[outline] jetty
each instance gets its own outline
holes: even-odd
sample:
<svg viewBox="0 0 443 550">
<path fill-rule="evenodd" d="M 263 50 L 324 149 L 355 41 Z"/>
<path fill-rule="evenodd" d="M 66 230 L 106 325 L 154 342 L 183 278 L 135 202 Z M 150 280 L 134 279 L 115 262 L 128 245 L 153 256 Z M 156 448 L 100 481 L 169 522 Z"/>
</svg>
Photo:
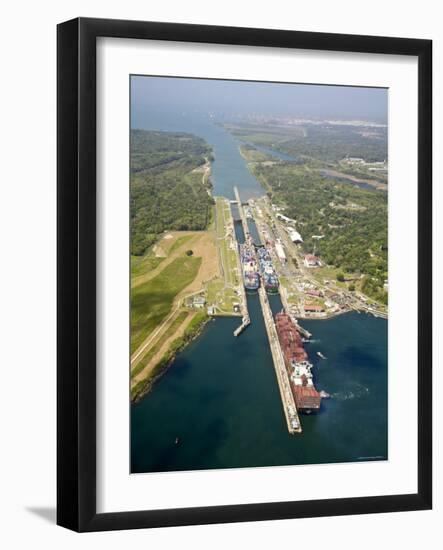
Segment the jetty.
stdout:
<svg viewBox="0 0 443 550">
<path fill-rule="evenodd" d="M 275 370 L 284 412 L 289 433 L 293 434 L 302 432 L 302 429 L 294 397 L 290 385 L 290 383 L 276 329 L 273 316 L 266 293 L 262 285 L 258 291 L 267 333 Z"/>
<path fill-rule="evenodd" d="M 251 323 L 250 318 L 248 314 L 246 314 L 242 319 L 242 324 L 238 327 L 235 329 L 233 333 L 235 337 L 239 336 L 247 327 Z"/>
<path fill-rule="evenodd" d="M 298 331 L 299 332 L 307 339 L 311 338 L 312 334 L 298 323 L 297 319 L 292 316 L 291 317 Z"/>
</svg>

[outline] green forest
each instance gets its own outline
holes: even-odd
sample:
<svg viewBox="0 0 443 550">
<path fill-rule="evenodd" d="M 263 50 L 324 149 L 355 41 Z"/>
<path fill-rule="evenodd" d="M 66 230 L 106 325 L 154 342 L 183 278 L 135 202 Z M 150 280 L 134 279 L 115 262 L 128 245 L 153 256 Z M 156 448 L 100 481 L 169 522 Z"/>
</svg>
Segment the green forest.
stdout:
<svg viewBox="0 0 443 550">
<path fill-rule="evenodd" d="M 385 191 L 363 189 L 348 183 L 339 183 L 321 176 L 319 172 L 307 166 L 281 162 L 271 166 L 257 163 L 252 168 L 256 176 L 265 187 L 273 203 L 283 207 L 285 215 L 296 220 L 296 225 L 304 240 L 303 247 L 307 253 L 315 252 L 323 261 L 348 273 L 363 274 L 362 289 L 366 294 L 383 303 L 387 303 L 387 294 L 382 286 L 387 278 L 387 257 L 388 253 L 387 230 L 387 195 Z"/>
<path fill-rule="evenodd" d="M 214 201 L 208 192 L 211 183 L 205 180 L 201 171 L 193 171 L 212 159 L 212 151 L 204 140 L 187 133 L 131 130 L 130 196 L 131 238 L 131 255 L 143 255 L 156 240 L 158 235 L 166 230 L 204 230 L 209 222 Z"/>
<path fill-rule="evenodd" d="M 232 125 L 226 125 L 227 130 L 237 137 L 244 141 L 259 145 L 265 146 L 301 159 L 306 158 L 335 163 L 347 157 L 359 157 L 364 158 L 366 162 L 384 161 L 387 157 L 387 129 L 383 127 L 373 128 L 369 127 L 321 123 L 323 124 L 308 124 L 301 126 L 274 126 L 270 125 L 263 127 L 254 124 L 240 126 Z"/>
</svg>

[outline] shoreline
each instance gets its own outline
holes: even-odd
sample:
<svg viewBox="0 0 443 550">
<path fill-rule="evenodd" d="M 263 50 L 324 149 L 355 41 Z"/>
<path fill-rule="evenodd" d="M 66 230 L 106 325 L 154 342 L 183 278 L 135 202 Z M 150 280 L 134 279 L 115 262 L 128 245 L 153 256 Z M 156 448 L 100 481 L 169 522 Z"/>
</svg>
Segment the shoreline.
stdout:
<svg viewBox="0 0 443 550">
<path fill-rule="evenodd" d="M 180 346 L 175 349 L 172 354 L 171 357 L 167 358 L 165 364 L 162 365 L 163 358 L 154 368 L 159 368 L 159 371 L 143 380 L 138 383 L 131 392 L 131 404 L 134 404 L 138 402 L 144 397 L 151 392 L 156 382 L 169 370 L 179 353 L 180 353 L 202 334 L 204 329 L 208 323 L 214 320 L 213 317 L 207 316 L 199 325 L 196 330 L 183 341 Z M 166 351 L 165 357 L 168 353 Z"/>
<path fill-rule="evenodd" d="M 364 185 L 368 185 L 378 190 L 387 191 L 388 185 L 378 180 L 365 179 L 349 174 L 332 169 L 319 168 L 318 170 L 321 174 L 323 172 L 322 176 L 332 179 L 339 180 L 347 180 L 351 183 L 357 185 L 361 184 Z"/>
<path fill-rule="evenodd" d="M 301 320 L 314 321 L 330 320 L 336 317 L 349 313 L 355 312 L 361 314 L 365 314 L 370 315 L 374 317 L 383 319 L 388 320 L 388 315 L 383 313 L 374 313 L 365 309 L 357 309 L 352 308 L 336 312 L 327 314 L 321 317 L 315 317 L 297 316 L 296 318 Z"/>
<path fill-rule="evenodd" d="M 167 372 L 176 358 L 186 347 L 200 336 L 209 321 L 214 320 L 218 317 L 241 317 L 240 313 L 230 313 L 224 312 L 207 316 L 198 326 L 194 332 L 187 336 L 182 336 L 178 338 L 183 340 L 179 346 L 174 349 L 174 341 L 171 342 L 170 348 L 153 368 L 150 374 L 147 378 L 138 382 L 131 391 L 131 403 L 136 403 L 151 391 L 156 381 Z M 363 312 L 376 317 L 388 319 L 387 314 L 380 312 L 375 312 L 369 311 L 365 308 L 359 309 L 353 307 L 338 311 L 330 312 L 320 316 L 296 316 L 302 321 L 314 321 L 330 320 L 341 315 L 355 311 L 359 313 Z M 251 175 L 255 177 L 261 188 L 265 194 L 272 189 L 263 181 L 255 175 L 254 164 L 259 164 L 264 161 L 256 161 L 249 159 L 242 149 L 247 145 L 260 152 L 254 145 L 247 142 L 239 142 L 238 147 L 239 153 Z M 213 185 L 209 185 L 212 174 L 212 165 L 215 159 L 214 149 L 212 149 L 210 157 L 205 157 L 205 162 L 195 170 L 202 174 L 202 183 L 207 189 L 209 195 L 215 199 Z M 333 171 L 329 171 L 331 177 L 337 176 L 346 178 L 351 183 L 356 183 L 360 182 L 373 185 L 374 182 L 359 180 L 356 177 Z M 221 198 L 228 200 L 225 196 Z M 211 220 L 210 225 L 215 221 Z M 280 291 L 281 298 L 283 298 Z"/>
<path fill-rule="evenodd" d="M 193 332 L 186 334 L 186 328 L 184 334 L 176 338 L 170 342 L 168 348 L 158 362 L 154 365 L 145 378 L 136 383 L 133 387 L 130 387 L 130 399 L 131 403 L 137 402 L 151 391 L 155 383 L 169 368 L 179 353 L 185 349 L 190 343 L 198 337 L 212 317 L 206 315 Z M 204 163 L 191 171 L 195 173 L 201 173 L 202 179 L 202 184 L 209 196 L 213 199 L 213 187 L 211 179 L 212 173 L 212 167 L 215 157 L 212 147 L 210 154 L 204 157 Z M 209 232 L 213 231 L 213 227 L 215 215 L 215 206 L 211 208 L 211 214 L 208 221 L 207 226 L 202 232 Z M 200 289 L 192 294 L 203 292 L 206 293 L 206 283 L 203 282 Z M 181 340 L 180 344 L 174 349 L 174 345 Z M 132 375 L 130 371 L 130 380 L 132 380 Z M 191 317 L 190 324 L 194 321 Z"/>
<path fill-rule="evenodd" d="M 256 179 L 264 190 L 265 194 L 272 193 L 272 188 L 266 181 L 259 177 L 259 175 L 255 173 L 254 169 L 254 165 L 261 163 L 259 162 L 249 161 L 245 159 L 246 164 L 250 172 Z M 378 306 L 383 307 L 387 305 L 381 302 L 377 302 L 374 298 L 366 294 L 360 289 L 359 291 L 367 300 L 371 300 L 375 302 Z M 370 311 L 367 311 L 377 317 L 388 318 L 387 312 L 377 312 L 376 314 Z M 387 191 L 387 185 L 383 184 L 379 184 L 385 187 L 372 186 L 375 190 L 383 190 Z M 362 308 L 361 311 L 365 311 L 366 308 Z M 354 310 L 354 308 L 351 308 L 350 311 Z M 311 319 L 308 316 L 307 319 Z M 327 318 L 326 316 L 322 318 Z M 357 183 L 354 184 L 357 185 Z"/>
<path fill-rule="evenodd" d="M 174 351 L 172 355 L 162 367 L 160 367 L 160 371 L 151 377 L 148 377 L 144 380 L 139 382 L 140 390 L 134 392 L 134 396 L 131 391 L 131 404 L 135 404 L 152 391 L 156 382 L 168 372 L 176 358 L 181 353 L 202 334 L 209 323 L 215 321 L 217 317 L 230 317 L 228 316 L 219 316 L 207 316 L 201 323 L 196 331 Z M 343 311 L 337 312 L 321 317 L 312 317 L 296 316 L 297 321 L 328 321 L 340 316 L 355 312 L 355 313 L 364 314 L 381 319 L 388 320 L 388 316 L 373 313 L 365 310 L 348 309 Z M 133 389 L 136 390 L 138 386 Z"/>
</svg>

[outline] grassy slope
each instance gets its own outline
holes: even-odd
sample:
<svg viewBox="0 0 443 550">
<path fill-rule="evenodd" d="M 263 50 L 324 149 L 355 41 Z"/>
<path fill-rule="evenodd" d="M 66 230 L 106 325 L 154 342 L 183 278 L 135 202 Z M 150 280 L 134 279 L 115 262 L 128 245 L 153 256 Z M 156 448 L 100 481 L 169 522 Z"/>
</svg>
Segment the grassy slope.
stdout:
<svg viewBox="0 0 443 550">
<path fill-rule="evenodd" d="M 157 340 L 143 357 L 141 361 L 131 370 L 131 376 L 133 377 L 142 371 L 160 349 L 164 341 L 176 332 L 176 331 L 189 315 L 193 314 L 186 310 L 182 310 L 184 311 L 179 311 L 177 315 L 160 339 Z"/>
<path fill-rule="evenodd" d="M 177 238 L 170 248 L 168 252 L 169 255 L 181 246 L 186 242 L 187 242 L 194 236 L 192 235 L 184 235 L 184 236 Z"/>
<path fill-rule="evenodd" d="M 151 252 L 144 256 L 131 256 L 131 277 L 133 278 L 146 272 L 155 269 L 165 258 L 161 257 L 157 257 Z"/>
<path fill-rule="evenodd" d="M 176 259 L 157 276 L 143 284 L 131 290 L 131 352 L 132 354 L 153 329 L 161 323 L 171 310 L 175 296 L 193 281 L 197 274 L 202 262 L 202 258 L 186 257 Z"/>
<path fill-rule="evenodd" d="M 184 335 L 175 339 L 171 344 L 168 350 L 161 359 L 150 372 L 148 376 L 136 384 L 131 390 L 131 399 L 134 401 L 139 399 L 143 394 L 149 390 L 155 380 L 168 366 L 177 354 L 191 341 L 199 334 L 208 319 L 205 311 L 200 311 L 189 314 L 193 317 L 186 328 Z"/>
<path fill-rule="evenodd" d="M 230 215 L 230 210 L 229 203 L 221 199 L 217 200 L 217 215 L 219 218 L 220 222 L 217 226 L 217 238 L 220 239 L 219 243 L 224 269 L 226 270 L 225 277 L 227 284 L 238 284 L 238 282 L 234 272 L 236 265 L 236 258 L 235 251 L 229 248 L 228 241 L 224 239 L 226 230 L 226 222 Z"/>
<path fill-rule="evenodd" d="M 221 197 L 216 197 L 216 222 L 215 227 L 216 231 L 217 245 L 219 250 L 220 258 L 223 268 L 221 277 L 214 279 L 207 283 L 206 287 L 208 304 L 216 305 L 218 309 L 217 313 L 223 315 L 233 315 L 233 304 L 238 302 L 238 297 L 234 289 L 227 286 L 228 285 L 235 286 L 239 284 L 238 278 L 236 272 L 237 264 L 237 260 L 235 251 L 229 248 L 226 236 L 227 228 L 227 223 L 231 216 L 230 207 L 229 202 Z"/>
</svg>

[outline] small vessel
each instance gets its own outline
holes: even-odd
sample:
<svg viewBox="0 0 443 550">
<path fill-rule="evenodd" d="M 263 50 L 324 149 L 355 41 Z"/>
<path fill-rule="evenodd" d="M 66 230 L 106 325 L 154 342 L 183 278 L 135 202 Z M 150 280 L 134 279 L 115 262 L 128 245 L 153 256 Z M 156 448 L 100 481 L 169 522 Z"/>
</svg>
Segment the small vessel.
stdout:
<svg viewBox="0 0 443 550">
<path fill-rule="evenodd" d="M 175 445 L 177 445 L 181 442 L 180 441 L 179 437 L 176 437 L 175 441 Z"/>
<path fill-rule="evenodd" d="M 322 399 L 327 399 L 331 397 L 331 395 L 325 391 L 323 390 L 322 389 L 319 393 Z"/>
<path fill-rule="evenodd" d="M 319 351 L 318 350 L 317 355 L 322 359 L 328 359 Z"/>
</svg>

